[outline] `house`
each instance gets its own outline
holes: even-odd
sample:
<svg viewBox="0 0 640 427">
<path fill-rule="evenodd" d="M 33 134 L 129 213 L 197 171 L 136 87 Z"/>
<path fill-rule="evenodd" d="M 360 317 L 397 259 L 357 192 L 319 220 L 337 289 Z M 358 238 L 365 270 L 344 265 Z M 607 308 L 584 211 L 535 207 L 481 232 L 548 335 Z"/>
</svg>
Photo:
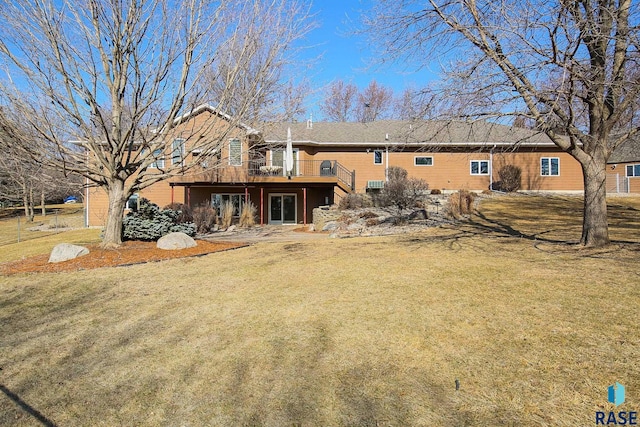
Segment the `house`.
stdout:
<svg viewBox="0 0 640 427">
<path fill-rule="evenodd" d="M 622 143 L 609 159 L 607 167 L 607 193 L 640 193 L 640 139 L 631 139 Z"/>
<path fill-rule="evenodd" d="M 579 192 L 583 190 L 582 171 L 577 161 L 557 148 L 545 135 L 526 129 L 481 122 L 437 122 L 379 121 L 368 123 L 316 123 L 310 121 L 297 123 L 266 124 L 258 131 L 242 124 L 226 136 L 222 147 L 211 160 L 196 169 L 157 183 L 139 192 L 139 196 L 144 197 L 161 206 L 176 202 L 195 206 L 206 202 L 218 207 L 225 201 L 232 202 L 238 216 L 244 203 L 251 201 L 258 209 L 260 224 L 304 224 L 312 222 L 312 208 L 336 203 L 347 194 L 379 191 L 385 185 L 388 166 L 404 167 L 411 177 L 423 178 L 433 190 L 452 191 L 460 189 L 480 191 L 495 187 L 499 180 L 499 169 L 505 165 L 516 165 L 522 169 L 522 190 Z M 225 120 L 229 118 L 206 106 L 180 118 L 180 122 L 172 132 L 172 150 L 157 162 L 186 161 L 199 154 L 196 149 L 181 160 L 173 155 L 186 134 L 196 128 L 195 123 L 212 120 Z M 90 225 L 102 225 L 107 211 L 106 194 L 99 188 L 89 193 L 88 216 Z M 288 128 L 291 132 L 294 165 L 290 173 L 286 171 L 285 153 Z"/>
</svg>

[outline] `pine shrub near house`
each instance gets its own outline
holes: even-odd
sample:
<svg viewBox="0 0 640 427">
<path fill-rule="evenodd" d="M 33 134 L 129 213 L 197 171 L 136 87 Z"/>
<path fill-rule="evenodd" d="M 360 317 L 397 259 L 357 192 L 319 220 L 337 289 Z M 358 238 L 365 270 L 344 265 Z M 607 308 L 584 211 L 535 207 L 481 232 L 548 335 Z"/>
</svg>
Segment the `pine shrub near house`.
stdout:
<svg viewBox="0 0 640 427">
<path fill-rule="evenodd" d="M 140 200 L 140 207 L 137 212 L 132 212 L 126 215 L 123 221 L 123 240 L 157 241 L 161 237 L 172 232 L 182 232 L 192 237 L 196 236 L 196 228 L 194 224 L 190 222 L 180 223 L 182 216 L 181 210 L 161 209 L 155 204 L 144 198 Z"/>
</svg>

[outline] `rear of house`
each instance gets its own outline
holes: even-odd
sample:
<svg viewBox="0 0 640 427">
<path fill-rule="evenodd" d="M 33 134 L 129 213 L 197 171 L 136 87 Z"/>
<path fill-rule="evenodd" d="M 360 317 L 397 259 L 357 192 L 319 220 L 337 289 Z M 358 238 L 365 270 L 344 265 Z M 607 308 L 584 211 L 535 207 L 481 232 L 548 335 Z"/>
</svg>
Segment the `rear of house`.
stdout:
<svg viewBox="0 0 640 427">
<path fill-rule="evenodd" d="M 607 191 L 609 194 L 616 193 L 640 193 L 640 140 L 628 140 L 619 147 L 611 156 L 607 166 Z"/>
<path fill-rule="evenodd" d="M 161 206 L 173 203 L 185 203 L 191 206 L 210 204 L 218 208 L 225 202 L 232 202 L 237 217 L 245 203 L 256 205 L 260 224 L 305 224 L 311 222 L 313 209 L 319 206 L 335 204 L 348 194 L 380 191 L 386 183 L 388 168 L 394 166 L 405 168 L 411 177 L 424 179 L 431 189 L 446 191 L 466 190 L 481 191 L 499 187 L 499 170 L 506 165 L 518 166 L 522 172 L 521 190 L 580 193 L 584 188 L 581 167 L 570 155 L 561 151 L 544 135 L 530 130 L 487 123 L 382 121 L 367 123 L 314 123 L 308 121 L 299 123 L 267 124 L 258 132 L 242 125 L 227 135 L 215 155 L 196 168 L 155 184 L 138 192 L 135 197 L 144 197 Z M 107 200 L 103 190 L 93 189 L 88 193 L 89 225 L 103 225 L 106 217 Z M 157 162 L 192 161 L 198 152 L 190 152 L 184 159 L 177 155 L 186 139 L 174 133 L 170 151 L 158 157 Z M 180 131 L 188 132 L 194 120 L 224 120 L 224 116 L 208 114 L 206 110 L 185 119 Z M 291 133 L 293 164 L 287 168 L 285 150 L 288 129 Z"/>
</svg>

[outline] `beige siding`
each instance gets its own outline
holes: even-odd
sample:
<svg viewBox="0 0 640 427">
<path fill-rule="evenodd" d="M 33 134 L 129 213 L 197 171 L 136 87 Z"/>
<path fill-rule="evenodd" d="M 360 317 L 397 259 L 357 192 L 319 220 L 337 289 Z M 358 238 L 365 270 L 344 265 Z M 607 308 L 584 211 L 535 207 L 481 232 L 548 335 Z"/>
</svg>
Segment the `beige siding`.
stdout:
<svg viewBox="0 0 640 427">
<path fill-rule="evenodd" d="M 388 165 L 402 167 L 408 171 L 409 176 L 426 180 L 431 189 L 451 190 L 464 189 L 481 191 L 489 188 L 492 178 L 488 175 L 471 175 L 471 161 L 490 161 L 493 157 L 493 182 L 499 181 L 498 172 L 501 167 L 507 164 L 514 164 L 522 169 L 522 190 L 559 191 L 578 191 L 583 189 L 582 172 L 579 163 L 568 154 L 556 151 L 542 152 L 520 152 L 500 153 L 476 152 L 471 153 L 461 152 L 446 152 L 440 151 L 431 153 L 418 151 L 388 152 Z M 384 180 L 387 163 L 387 153 L 383 152 L 383 164 L 374 164 L 374 150 L 336 150 L 330 151 L 311 150 L 304 152 L 307 159 L 327 159 L 336 160 L 348 169 L 356 171 L 356 192 L 365 191 L 368 180 Z M 557 157 L 560 161 L 560 174 L 556 176 L 541 176 L 540 160 L 544 157 Z M 433 157 L 433 166 L 415 166 L 415 157 Z"/>
<path fill-rule="evenodd" d="M 637 162 L 632 162 L 612 164 L 607 165 L 607 190 L 609 193 L 624 192 L 639 194 L 640 192 L 640 177 L 634 177 L 636 176 L 628 177 L 626 175 L 626 167 L 629 165 L 638 165 L 640 162 L 636 161 Z"/>
<path fill-rule="evenodd" d="M 108 199 L 107 192 L 100 188 L 94 188 L 89 191 L 89 226 L 103 226 L 106 222 L 108 210 Z M 171 204 L 172 192 L 168 182 L 159 182 L 137 193 L 141 197 L 148 199 L 161 207 Z M 184 188 L 180 187 L 175 187 L 173 192 L 174 202 L 181 203 L 185 203 L 184 192 Z"/>
</svg>

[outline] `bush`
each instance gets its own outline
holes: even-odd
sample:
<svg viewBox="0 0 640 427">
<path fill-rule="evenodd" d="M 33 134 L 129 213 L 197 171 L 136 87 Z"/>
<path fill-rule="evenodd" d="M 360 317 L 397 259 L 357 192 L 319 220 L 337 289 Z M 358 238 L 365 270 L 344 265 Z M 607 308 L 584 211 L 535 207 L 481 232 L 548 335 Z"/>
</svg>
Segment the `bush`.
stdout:
<svg viewBox="0 0 640 427">
<path fill-rule="evenodd" d="M 207 233 L 213 230 L 214 227 L 217 222 L 217 210 L 208 203 L 206 202 L 198 206 L 193 209 L 193 221 L 196 227 L 197 233 Z"/>
<path fill-rule="evenodd" d="M 123 221 L 123 240 L 130 240 L 155 241 L 161 237 L 172 232 L 182 232 L 192 237 L 196 235 L 196 226 L 192 223 L 178 223 L 178 218 L 181 214 L 181 211 L 166 209 L 162 210 L 155 204 L 146 199 L 142 198 L 139 203 L 140 207 L 137 212 L 132 212 L 126 215 Z"/>
<path fill-rule="evenodd" d="M 466 190 L 461 190 L 449 196 L 448 211 L 449 215 L 454 218 L 459 218 L 471 214 L 473 210 L 473 203 L 475 198 L 475 194 L 470 192 Z"/>
<path fill-rule="evenodd" d="M 220 210 L 221 222 L 221 227 L 226 229 L 232 225 L 233 219 L 234 210 L 235 210 L 233 203 L 228 201 L 222 203 Z"/>
<path fill-rule="evenodd" d="M 188 205 L 180 203 L 171 203 L 163 208 L 163 210 L 171 210 L 180 212 L 176 220 L 178 224 L 183 223 L 189 223 L 194 222 L 193 214 L 192 210 Z"/>
<path fill-rule="evenodd" d="M 431 192 L 432 195 L 438 195 L 442 194 L 442 191 L 439 189 L 432 189 Z"/>
<path fill-rule="evenodd" d="M 395 206 L 400 214 L 405 208 L 414 207 L 419 201 L 423 200 L 428 189 L 428 184 L 423 179 L 408 178 L 408 173 L 405 169 L 398 167 L 389 167 L 388 174 L 389 178 L 378 199 L 378 203 L 382 206 Z"/>
<path fill-rule="evenodd" d="M 500 180 L 498 184 L 496 189 L 507 192 L 513 192 L 519 190 L 521 187 L 521 177 L 522 173 L 520 168 L 514 165 L 505 165 L 499 170 L 498 175 Z"/>
<path fill-rule="evenodd" d="M 257 209 L 253 203 L 249 202 L 244 204 L 240 217 L 239 222 L 239 227 L 253 227 L 256 223 L 255 217 L 256 218 Z"/>
<path fill-rule="evenodd" d="M 367 208 L 373 206 L 373 202 L 370 196 L 366 194 L 358 193 L 350 193 L 341 199 L 339 203 L 339 209 L 343 210 L 354 209 Z"/>
</svg>

